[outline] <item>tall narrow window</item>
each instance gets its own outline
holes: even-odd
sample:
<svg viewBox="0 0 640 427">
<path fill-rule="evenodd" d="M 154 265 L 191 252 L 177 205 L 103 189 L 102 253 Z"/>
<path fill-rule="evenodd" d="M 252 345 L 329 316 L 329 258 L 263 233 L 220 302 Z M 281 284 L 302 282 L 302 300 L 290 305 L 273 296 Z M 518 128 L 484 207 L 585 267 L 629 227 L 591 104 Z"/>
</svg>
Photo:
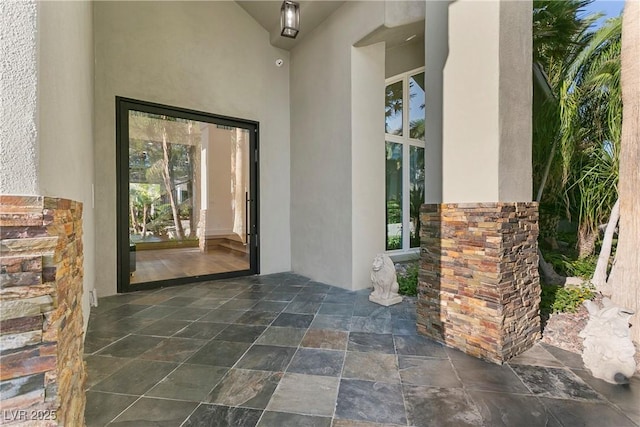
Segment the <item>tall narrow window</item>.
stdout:
<svg viewBox="0 0 640 427">
<path fill-rule="evenodd" d="M 419 229 L 419 208 L 424 201 L 425 157 L 425 112 L 424 67 L 388 79 L 385 94 L 385 124 L 386 142 L 385 147 L 386 169 L 386 251 L 406 251 L 420 246 Z"/>
</svg>

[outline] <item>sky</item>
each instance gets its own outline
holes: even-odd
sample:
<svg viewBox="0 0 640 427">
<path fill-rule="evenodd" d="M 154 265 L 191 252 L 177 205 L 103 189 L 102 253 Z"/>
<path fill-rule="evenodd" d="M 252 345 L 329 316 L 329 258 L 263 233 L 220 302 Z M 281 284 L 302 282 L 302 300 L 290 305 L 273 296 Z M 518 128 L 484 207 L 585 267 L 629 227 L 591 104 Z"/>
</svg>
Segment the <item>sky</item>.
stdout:
<svg viewBox="0 0 640 427">
<path fill-rule="evenodd" d="M 622 10 L 624 6 L 624 1 L 620 0 L 596 0 L 584 9 L 588 14 L 601 12 L 606 15 L 595 24 L 598 26 L 602 25 L 602 24 L 606 19 L 618 16 Z"/>
</svg>

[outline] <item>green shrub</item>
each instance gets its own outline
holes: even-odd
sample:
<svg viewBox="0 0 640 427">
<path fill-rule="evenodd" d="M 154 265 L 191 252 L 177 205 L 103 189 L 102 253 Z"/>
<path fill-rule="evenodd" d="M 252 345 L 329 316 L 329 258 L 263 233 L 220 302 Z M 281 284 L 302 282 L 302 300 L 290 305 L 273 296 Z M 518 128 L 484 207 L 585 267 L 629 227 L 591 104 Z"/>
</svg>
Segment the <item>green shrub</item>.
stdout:
<svg viewBox="0 0 640 427">
<path fill-rule="evenodd" d="M 589 279 L 593 276 L 597 262 L 597 256 L 592 256 L 581 259 L 576 259 L 561 253 L 549 251 L 543 251 L 543 255 L 546 261 L 552 265 L 557 273 L 564 276 L 570 277 L 574 276 Z"/>
<path fill-rule="evenodd" d="M 402 236 L 388 236 L 387 239 L 386 250 L 391 250 L 402 249 Z"/>
<path fill-rule="evenodd" d="M 595 295 L 593 287 L 587 285 L 566 287 L 551 285 L 542 285 L 540 309 L 542 315 L 547 315 L 551 313 L 567 312 L 572 313 L 576 311 L 583 301 L 593 299 Z"/>
<path fill-rule="evenodd" d="M 399 294 L 403 295 L 412 296 L 416 296 L 417 294 L 418 279 L 419 269 L 419 265 L 416 261 L 412 263 L 407 265 L 407 268 L 405 274 L 400 274 L 397 278 L 399 286 Z"/>
<path fill-rule="evenodd" d="M 396 199 L 392 199 L 387 201 L 387 224 L 399 223 L 403 222 L 402 221 L 402 209 L 400 204 Z"/>
<path fill-rule="evenodd" d="M 590 256 L 585 258 L 571 261 L 567 266 L 567 272 L 569 276 L 574 276 L 583 278 L 587 279 L 591 279 L 595 270 L 597 262 L 597 256 Z"/>
</svg>

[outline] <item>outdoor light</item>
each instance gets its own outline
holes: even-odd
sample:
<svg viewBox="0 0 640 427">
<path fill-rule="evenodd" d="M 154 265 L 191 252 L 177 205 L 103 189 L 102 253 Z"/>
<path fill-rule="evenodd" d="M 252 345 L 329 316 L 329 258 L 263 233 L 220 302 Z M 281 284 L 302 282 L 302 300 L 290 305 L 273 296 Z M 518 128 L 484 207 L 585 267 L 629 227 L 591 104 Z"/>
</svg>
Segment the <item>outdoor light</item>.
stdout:
<svg viewBox="0 0 640 427">
<path fill-rule="evenodd" d="M 299 4 L 296 2 L 289 0 L 284 0 L 281 9 L 281 36 L 290 38 L 294 38 L 298 35 L 299 29 L 299 21 L 300 17 Z"/>
</svg>

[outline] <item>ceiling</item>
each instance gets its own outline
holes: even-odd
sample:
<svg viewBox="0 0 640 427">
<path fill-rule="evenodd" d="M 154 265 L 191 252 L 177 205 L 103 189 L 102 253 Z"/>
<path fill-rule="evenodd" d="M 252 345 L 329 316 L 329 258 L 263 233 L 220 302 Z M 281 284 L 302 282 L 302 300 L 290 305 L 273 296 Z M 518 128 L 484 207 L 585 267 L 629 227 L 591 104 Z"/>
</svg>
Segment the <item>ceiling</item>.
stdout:
<svg viewBox="0 0 640 427">
<path fill-rule="evenodd" d="M 283 1 L 256 0 L 252 1 L 235 0 L 238 4 L 264 28 L 269 32 L 271 45 L 290 51 L 301 39 L 311 32 L 334 12 L 343 5 L 346 1 L 316 0 L 306 0 L 298 1 L 300 8 L 300 32 L 295 40 L 280 36 L 280 9 Z M 409 24 L 391 28 L 382 26 L 355 45 L 362 46 L 385 41 L 387 50 L 404 44 L 414 38 L 420 39 L 424 37 L 424 21 Z"/>
<path fill-rule="evenodd" d="M 280 9 L 283 1 L 238 1 L 237 3 L 263 27 L 270 33 L 270 38 L 271 44 L 277 47 L 288 50 L 294 47 L 299 40 L 303 39 L 305 35 L 310 33 L 331 14 L 337 9 L 345 3 L 345 1 L 315 0 L 307 0 L 297 1 L 300 5 L 300 33 L 296 39 L 292 39 L 280 36 Z"/>
</svg>

